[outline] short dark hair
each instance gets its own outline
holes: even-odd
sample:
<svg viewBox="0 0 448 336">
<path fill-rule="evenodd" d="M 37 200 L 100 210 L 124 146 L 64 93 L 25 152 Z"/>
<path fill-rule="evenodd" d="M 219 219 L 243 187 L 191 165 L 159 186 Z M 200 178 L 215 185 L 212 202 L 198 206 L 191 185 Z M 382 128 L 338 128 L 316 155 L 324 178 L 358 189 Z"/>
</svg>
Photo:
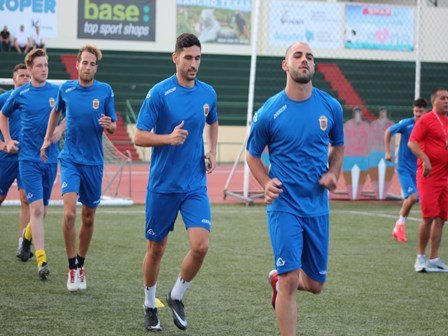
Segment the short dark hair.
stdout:
<svg viewBox="0 0 448 336">
<path fill-rule="evenodd" d="M 32 67 L 33 65 L 34 59 L 38 57 L 45 57 L 48 61 L 48 57 L 45 51 L 45 50 L 39 48 L 31 51 L 26 55 L 25 59 L 25 63 L 27 67 Z"/>
<path fill-rule="evenodd" d="M 198 46 L 201 50 L 201 44 L 199 40 L 194 34 L 188 33 L 184 33 L 180 35 L 179 35 L 176 40 L 175 51 L 173 51 L 177 54 L 180 54 L 184 48 L 188 48 L 194 46 Z"/>
<path fill-rule="evenodd" d="M 19 70 L 27 70 L 27 68 L 25 64 L 21 63 L 20 63 L 16 65 L 13 70 L 13 75 Z"/>
<path fill-rule="evenodd" d="M 414 99 L 413 105 L 414 107 L 425 108 L 427 107 L 427 103 L 425 99 L 423 98 L 419 98 L 415 100 Z"/>
<path fill-rule="evenodd" d="M 433 90 L 431 94 L 431 102 L 433 102 L 436 97 L 438 92 L 441 91 L 446 91 L 448 90 L 444 87 L 438 87 L 434 89 Z"/>
</svg>

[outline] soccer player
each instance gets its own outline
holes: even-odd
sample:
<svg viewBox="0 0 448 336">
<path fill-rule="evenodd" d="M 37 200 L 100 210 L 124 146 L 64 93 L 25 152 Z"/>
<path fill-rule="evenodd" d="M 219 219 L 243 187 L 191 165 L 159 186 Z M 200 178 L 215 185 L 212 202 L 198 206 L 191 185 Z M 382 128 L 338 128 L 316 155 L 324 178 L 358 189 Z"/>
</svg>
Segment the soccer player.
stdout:
<svg viewBox="0 0 448 336">
<path fill-rule="evenodd" d="M 62 228 L 69 267 L 67 285 L 68 291 L 85 290 L 87 286 L 84 264 L 93 234 L 95 212 L 100 202 L 103 171 L 103 161 L 102 134 L 104 130 L 111 134 L 116 130 L 116 116 L 113 91 L 110 85 L 94 80 L 95 75 L 98 69 L 98 63 L 102 57 L 101 51 L 94 46 L 86 45 L 79 50 L 77 57 L 78 80 L 69 81 L 62 85 L 59 91 L 55 107 L 51 113 L 44 141 L 41 150 L 41 156 L 44 161 L 48 159 L 46 152 L 51 144 L 51 137 L 58 121 L 60 112 L 64 115 L 67 127 L 64 147 L 60 155 L 62 193 L 64 206 L 64 212 Z M 76 208 L 78 197 L 82 205 L 82 221 L 78 235 L 79 241 L 78 250 L 76 254 L 76 233 L 75 226 Z"/>
<path fill-rule="evenodd" d="M 341 105 L 328 94 L 312 86 L 312 79 L 315 72 L 314 55 L 307 43 L 297 42 L 288 48 L 281 66 L 287 75 L 286 88 L 266 101 L 254 117 L 247 145 L 247 161 L 254 176 L 264 190 L 264 198 L 267 205 L 268 225 L 276 269 L 270 272 L 269 278 L 273 291 L 272 304 L 275 310 L 281 335 L 296 335 L 297 308 L 296 303 L 296 290 L 302 290 L 317 294 L 322 291 L 327 273 L 328 246 L 329 240 L 329 213 L 328 190 L 335 190 L 342 163 L 344 148 L 343 117 Z M 268 176 L 260 158 L 265 146 L 269 148 L 271 167 Z"/>
<path fill-rule="evenodd" d="M 167 296 L 167 301 L 172 311 L 175 325 L 183 331 L 188 327 L 184 309 L 183 298 L 185 292 L 200 269 L 209 247 L 209 232 L 211 228 L 211 210 L 206 185 L 206 172 L 210 173 L 216 168 L 216 153 L 218 130 L 217 105 L 217 95 L 212 87 L 196 78 L 201 61 L 201 43 L 194 34 L 180 34 L 177 39 L 172 59 L 176 66 L 176 73 L 152 87 L 142 105 L 137 122 L 137 129 L 134 140 L 136 145 L 146 147 L 153 147 L 146 203 L 146 237 L 148 242 L 143 264 L 145 295 L 144 307 L 145 311 L 145 327 L 149 330 L 162 330 L 158 317 L 155 296 L 158 276 L 162 259 L 167 243 L 169 231 L 173 231 L 176 218 L 180 210 L 188 234 L 190 249 L 182 263 L 180 273 L 172 289 Z M 209 151 L 204 155 L 203 131 L 206 122 L 208 124 L 207 133 Z"/>
<path fill-rule="evenodd" d="M 19 191 L 21 206 L 19 216 L 19 238 L 17 254 L 16 255 L 20 258 L 21 247 L 23 239 L 22 236 L 24 230 L 29 221 L 29 208 L 19 171 L 19 163 L 17 154 L 8 154 L 6 151 L 6 144 L 2 135 L 0 133 L 0 171 L 2 172 L 0 175 L 0 205 L 3 203 L 14 180 L 16 179 Z M 30 76 L 25 64 L 17 64 L 13 70 L 13 76 L 14 90 L 29 82 Z M 9 120 L 10 136 L 14 139 L 19 139 L 21 125 L 20 120 L 20 110 L 14 113 Z M 10 90 L 0 95 L 0 111 L 7 99 L 12 94 L 13 90 Z"/>
<path fill-rule="evenodd" d="M 426 111 L 427 103 L 424 98 L 419 98 L 413 101 L 413 117 L 401 120 L 399 123 L 393 125 L 386 129 L 384 137 L 385 158 L 388 162 L 393 160 L 390 148 L 391 137 L 397 133 L 401 134 L 399 149 L 398 154 L 397 173 L 400 183 L 404 200 L 400 210 L 399 217 L 392 232 L 392 237 L 399 242 L 407 242 L 406 231 L 406 221 L 412 207 L 418 200 L 418 193 L 416 183 L 417 159 L 413 153 L 408 147 L 409 138 L 416 122 Z"/>
<path fill-rule="evenodd" d="M 448 267 L 439 257 L 439 250 L 444 224 L 447 219 L 448 203 L 448 89 L 439 87 L 433 90 L 431 96 L 432 110 L 421 117 L 416 124 L 411 134 L 408 146 L 418 159 L 417 179 L 417 187 L 421 202 L 422 222 L 419 228 L 419 244 L 418 253 L 414 267 L 416 272 L 448 272 Z M 429 260 L 425 255 L 425 251 L 429 240 L 430 247 Z"/>
<path fill-rule="evenodd" d="M 22 181 L 29 205 L 30 213 L 30 223 L 25 230 L 21 254 L 21 259 L 25 261 L 30 257 L 30 241 L 32 235 L 38 269 L 38 275 L 41 280 L 46 280 L 50 273 L 47 262 L 44 241 L 44 220 L 57 170 L 58 136 L 50 147 L 47 163 L 43 163 L 39 155 L 40 147 L 44 137 L 49 115 L 54 105 L 58 90 L 57 86 L 47 82 L 48 72 L 48 56 L 42 49 L 35 49 L 28 53 L 24 60 L 31 77 L 31 81 L 17 89 L 12 93 L 4 105 L 0 114 L 0 127 L 7 145 L 7 151 L 11 154 L 19 152 L 19 168 Z M 20 113 L 21 122 L 20 145 L 16 140 L 11 138 L 8 119 L 15 113 Z"/>
</svg>

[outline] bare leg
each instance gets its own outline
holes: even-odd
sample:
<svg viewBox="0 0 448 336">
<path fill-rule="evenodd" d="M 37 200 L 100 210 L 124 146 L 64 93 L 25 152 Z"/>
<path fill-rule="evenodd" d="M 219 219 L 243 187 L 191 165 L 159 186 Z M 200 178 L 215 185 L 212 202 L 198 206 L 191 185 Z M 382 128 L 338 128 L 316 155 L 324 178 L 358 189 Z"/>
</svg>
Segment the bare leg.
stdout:
<svg viewBox="0 0 448 336">
<path fill-rule="evenodd" d="M 431 225 L 434 219 L 430 218 L 424 218 L 420 224 L 419 229 L 419 254 L 423 255 L 424 254 L 425 254 L 426 247 L 428 243 L 430 237 L 431 229 Z"/>
<path fill-rule="evenodd" d="M 24 189 L 19 189 L 21 205 L 21 207 L 19 215 L 19 237 L 23 237 L 22 236 L 23 231 L 30 220 L 30 213 L 29 206 Z"/>
<path fill-rule="evenodd" d="M 168 237 L 166 237 L 162 242 L 148 241 L 147 248 L 143 262 L 142 266 L 144 281 L 146 287 L 151 287 L 156 284 L 160 268 L 161 261 L 165 251 L 167 243 Z"/>
<path fill-rule="evenodd" d="M 180 274 L 183 279 L 188 282 L 192 281 L 200 269 L 207 253 L 209 245 L 209 231 L 203 228 L 197 227 L 199 228 L 192 228 L 188 229 L 189 240 L 190 244 L 190 249 L 183 261 L 181 266 L 181 270 Z"/>
<path fill-rule="evenodd" d="M 430 257 L 431 259 L 438 258 L 439 256 L 439 249 L 443 230 L 444 220 L 438 217 L 433 220 L 431 228 L 430 237 Z"/>
<path fill-rule="evenodd" d="M 79 232 L 78 236 L 79 240 L 78 254 L 82 257 L 86 257 L 91 240 L 93 235 L 94 229 L 94 217 L 95 219 L 96 208 L 90 208 L 84 205 L 82 207 L 82 223 Z"/>
<path fill-rule="evenodd" d="M 70 259 L 76 256 L 75 248 L 76 244 L 76 232 L 75 228 L 76 210 L 76 204 L 78 196 L 75 192 L 70 192 L 63 195 L 64 209 L 64 215 L 63 219 L 62 228 L 64 240 L 67 256 Z"/>
<path fill-rule="evenodd" d="M 30 210 L 30 221 L 31 229 L 33 237 L 33 242 L 35 250 L 44 250 L 45 246 L 44 245 L 44 221 L 45 209 L 42 198 L 31 203 L 29 206 Z"/>
</svg>

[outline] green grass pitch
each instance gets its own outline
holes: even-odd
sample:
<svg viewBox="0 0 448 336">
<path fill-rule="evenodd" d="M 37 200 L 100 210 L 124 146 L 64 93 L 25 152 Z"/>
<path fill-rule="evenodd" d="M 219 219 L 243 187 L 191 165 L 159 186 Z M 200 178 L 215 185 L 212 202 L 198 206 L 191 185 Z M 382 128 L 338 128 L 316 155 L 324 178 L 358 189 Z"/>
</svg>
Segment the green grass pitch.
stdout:
<svg viewBox="0 0 448 336">
<path fill-rule="evenodd" d="M 62 207 L 50 207 L 46 222 L 46 247 L 51 274 L 47 282 L 38 281 L 34 258 L 25 264 L 16 258 L 18 208 L 0 207 L 0 335 L 147 335 L 143 323 L 143 291 L 141 266 L 146 244 L 144 237 L 144 206 L 121 208 L 99 208 L 96 221 L 96 229 L 86 263 L 88 288 L 86 292 L 70 293 L 66 290 L 67 265 L 61 229 Z M 408 226 L 408 244 L 398 244 L 389 236 L 401 203 L 333 202 L 332 206 L 331 225 L 331 241 L 328 278 L 324 292 L 320 295 L 298 292 L 298 335 L 448 335 L 448 274 L 417 274 L 413 269 L 417 248 L 418 207 L 413 210 Z M 169 308 L 160 309 L 159 316 L 166 335 L 279 335 L 274 314 L 270 304 L 271 291 L 266 276 L 273 266 L 270 244 L 267 236 L 265 211 L 263 206 L 247 207 L 237 206 L 213 206 L 213 225 L 210 250 L 202 269 L 184 298 L 189 324 L 187 331 L 182 332 L 174 326 Z M 157 295 L 163 302 L 179 271 L 179 266 L 188 248 L 187 236 L 180 219 L 170 236 L 159 279 Z M 442 240 L 441 257 L 448 261 L 447 244 Z"/>
</svg>

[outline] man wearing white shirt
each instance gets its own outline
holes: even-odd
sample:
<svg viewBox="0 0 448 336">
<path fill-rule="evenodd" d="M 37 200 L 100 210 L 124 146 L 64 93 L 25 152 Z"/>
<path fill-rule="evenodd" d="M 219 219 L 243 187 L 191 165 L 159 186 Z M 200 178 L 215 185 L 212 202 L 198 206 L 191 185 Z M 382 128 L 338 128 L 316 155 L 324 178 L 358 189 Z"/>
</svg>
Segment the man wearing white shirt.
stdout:
<svg viewBox="0 0 448 336">
<path fill-rule="evenodd" d="M 24 29 L 24 25 L 20 25 L 20 29 L 17 33 L 16 31 L 14 42 L 14 46 L 19 54 L 23 53 L 27 54 L 30 48 L 29 40 L 27 35 Z"/>
<path fill-rule="evenodd" d="M 32 40 L 33 46 L 33 48 L 40 48 L 46 50 L 44 41 L 42 38 L 40 34 L 40 29 L 37 25 L 35 28 L 35 32 L 32 36 L 33 42 Z"/>
</svg>

